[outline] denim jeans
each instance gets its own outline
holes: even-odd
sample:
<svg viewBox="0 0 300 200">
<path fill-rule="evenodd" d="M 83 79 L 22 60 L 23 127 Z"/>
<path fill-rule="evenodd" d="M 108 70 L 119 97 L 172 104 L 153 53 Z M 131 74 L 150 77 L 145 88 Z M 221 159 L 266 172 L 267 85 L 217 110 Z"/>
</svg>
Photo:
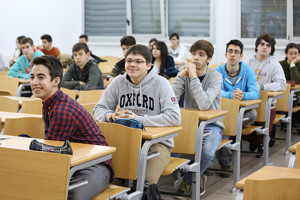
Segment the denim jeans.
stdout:
<svg viewBox="0 0 300 200">
<path fill-rule="evenodd" d="M 211 134 L 205 137 L 203 137 L 202 151 L 201 156 L 200 173 L 201 177 L 202 175 L 207 168 L 209 167 L 220 144 L 222 139 L 222 129 L 218 126 L 213 124 L 209 124 L 205 127 L 205 131 L 209 131 L 212 133 Z M 187 172 L 183 177 L 186 182 L 191 183 L 192 183 L 192 174 L 191 172 Z"/>
</svg>

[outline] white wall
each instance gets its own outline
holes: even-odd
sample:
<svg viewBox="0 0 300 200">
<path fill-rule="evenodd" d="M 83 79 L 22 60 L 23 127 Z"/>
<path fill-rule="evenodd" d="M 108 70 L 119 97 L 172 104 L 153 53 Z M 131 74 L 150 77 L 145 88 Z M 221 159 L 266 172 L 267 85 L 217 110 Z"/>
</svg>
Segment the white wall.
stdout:
<svg viewBox="0 0 300 200">
<path fill-rule="evenodd" d="M 78 36 L 83 33 L 83 0 L 25 0 L 1 0 L 0 25 L 1 29 L 0 34 L 0 50 L 7 64 L 14 52 L 15 46 L 15 39 L 20 35 L 25 35 L 31 37 L 36 45 L 41 45 L 40 36 L 47 33 L 51 35 L 53 39 L 53 45 L 60 48 L 61 52 L 67 53 L 71 53 L 71 48 L 78 40 Z M 211 41 L 215 48 L 215 54 L 210 64 L 218 64 L 226 61 L 224 56 L 225 52 L 225 46 L 228 41 L 232 39 L 239 39 L 240 7 L 240 0 L 214 0 L 213 9 L 216 13 L 215 18 L 211 19 L 214 21 L 214 35 Z M 119 42 L 121 36 L 101 39 L 90 39 L 89 46 L 94 54 L 101 56 L 108 55 L 112 55 L 120 57 L 123 56 L 121 50 Z M 255 39 L 250 40 L 240 40 L 245 44 L 244 57 L 244 61 L 254 54 L 254 47 Z M 286 44 L 290 41 L 282 40 L 277 42 L 275 55 L 278 61 L 285 57 L 283 51 Z M 181 42 L 188 47 L 195 41 L 202 38 L 195 38 L 194 41 L 181 39 Z M 138 43 L 146 44 L 151 36 L 143 38 L 137 38 Z M 163 40 L 168 43 L 167 39 Z"/>
</svg>

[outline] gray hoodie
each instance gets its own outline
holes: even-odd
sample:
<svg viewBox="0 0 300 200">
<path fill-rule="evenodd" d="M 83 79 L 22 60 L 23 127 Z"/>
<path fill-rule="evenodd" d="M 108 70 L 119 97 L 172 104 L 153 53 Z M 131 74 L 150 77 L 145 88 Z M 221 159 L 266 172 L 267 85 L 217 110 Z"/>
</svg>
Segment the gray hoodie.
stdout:
<svg viewBox="0 0 300 200">
<path fill-rule="evenodd" d="M 184 94 L 184 108 L 197 108 L 200 110 L 221 110 L 221 91 L 222 75 L 217 71 L 207 67 L 207 72 L 201 84 L 199 78 L 195 78 L 191 79 L 188 75 L 182 78 L 178 75 L 175 79 L 172 86 L 177 99 L 179 99 L 182 94 Z M 223 120 L 220 120 L 214 123 L 220 127 L 224 128 Z"/>
<path fill-rule="evenodd" d="M 286 82 L 285 75 L 282 68 L 280 64 L 275 58 L 274 56 L 269 56 L 267 59 L 260 61 L 256 58 L 256 55 L 255 55 L 249 59 L 246 63 L 249 67 L 253 69 L 256 75 L 257 80 L 257 84 L 262 85 L 264 85 L 264 89 L 270 91 L 285 91 L 286 89 Z"/>
<path fill-rule="evenodd" d="M 119 105 L 121 110 L 130 110 L 136 114 L 135 120 L 137 120 L 145 126 L 179 126 L 181 121 L 180 109 L 171 86 L 167 79 L 156 74 L 152 68 L 147 75 L 138 85 L 133 84 L 129 79 L 129 77 L 126 73 L 115 78 L 106 89 L 103 95 L 93 111 L 94 116 L 97 121 L 104 122 L 108 122 L 110 116 L 115 110 L 117 105 Z M 174 148 L 174 139 L 170 139 L 162 143 L 171 148 Z"/>
</svg>

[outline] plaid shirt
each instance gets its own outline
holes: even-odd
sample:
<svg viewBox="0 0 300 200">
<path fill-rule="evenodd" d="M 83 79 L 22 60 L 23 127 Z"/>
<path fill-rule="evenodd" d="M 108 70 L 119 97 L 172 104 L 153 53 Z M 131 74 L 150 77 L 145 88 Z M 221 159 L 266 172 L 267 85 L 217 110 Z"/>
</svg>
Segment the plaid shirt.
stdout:
<svg viewBox="0 0 300 200">
<path fill-rule="evenodd" d="M 107 146 L 107 144 L 104 136 L 102 135 L 100 130 L 93 118 L 78 102 L 72 99 L 67 95 L 60 90 L 58 90 L 55 94 L 50 97 L 47 101 L 43 103 L 43 117 L 45 129 L 45 139 L 50 140 L 56 140 L 63 141 L 68 140 L 72 142 L 100 145 Z M 114 173 L 112 168 L 111 159 L 103 162 L 109 170 L 112 178 L 113 178 Z"/>
</svg>

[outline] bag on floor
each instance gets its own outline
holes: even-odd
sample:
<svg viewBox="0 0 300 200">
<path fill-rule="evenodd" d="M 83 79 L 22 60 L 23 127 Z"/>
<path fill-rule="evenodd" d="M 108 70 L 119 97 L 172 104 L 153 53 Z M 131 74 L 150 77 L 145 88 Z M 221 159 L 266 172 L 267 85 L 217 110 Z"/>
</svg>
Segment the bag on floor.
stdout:
<svg viewBox="0 0 300 200">
<path fill-rule="evenodd" d="M 161 200 L 161 196 L 156 184 L 150 184 L 152 185 L 145 186 L 144 191 L 142 198 L 142 200 Z"/>
</svg>

